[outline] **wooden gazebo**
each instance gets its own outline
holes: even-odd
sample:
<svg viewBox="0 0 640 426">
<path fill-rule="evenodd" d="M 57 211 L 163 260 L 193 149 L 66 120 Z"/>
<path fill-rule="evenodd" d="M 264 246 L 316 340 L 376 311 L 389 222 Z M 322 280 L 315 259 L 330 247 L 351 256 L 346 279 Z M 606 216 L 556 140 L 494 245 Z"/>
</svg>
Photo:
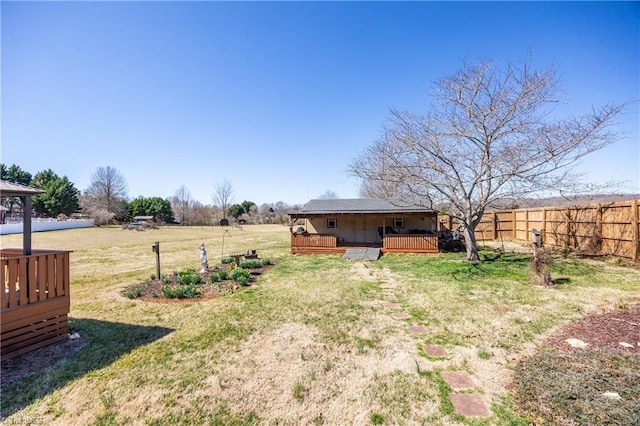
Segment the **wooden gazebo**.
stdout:
<svg viewBox="0 0 640 426">
<path fill-rule="evenodd" d="M 67 339 L 68 331 L 68 315 L 70 308 L 69 283 L 69 252 L 57 250 L 31 250 L 31 218 L 32 208 L 31 197 L 44 192 L 38 189 L 0 180 L 0 198 L 18 197 L 21 201 L 23 212 L 23 245 L 22 249 L 0 247 L 0 283 L 3 289 L 3 296 L 1 301 L 0 340 L 0 349 L 2 360 L 32 351 L 38 348 Z"/>
</svg>

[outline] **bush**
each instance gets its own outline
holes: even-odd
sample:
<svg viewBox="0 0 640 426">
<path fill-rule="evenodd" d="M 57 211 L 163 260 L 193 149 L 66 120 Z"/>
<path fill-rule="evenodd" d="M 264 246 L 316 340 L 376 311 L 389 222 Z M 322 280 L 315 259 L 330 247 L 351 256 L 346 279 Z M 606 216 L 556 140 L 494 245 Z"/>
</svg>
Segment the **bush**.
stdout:
<svg viewBox="0 0 640 426">
<path fill-rule="evenodd" d="M 226 280 L 228 277 L 228 272 L 225 270 L 221 270 L 220 272 L 219 270 L 218 276 L 221 281 Z"/>
<path fill-rule="evenodd" d="M 233 280 L 240 283 L 240 281 L 244 281 L 245 285 L 246 285 L 250 276 L 250 271 L 246 270 L 248 269 L 237 268 L 231 272 L 229 277 Z"/>
<path fill-rule="evenodd" d="M 221 261 L 222 264 L 228 264 L 235 263 L 235 259 L 232 257 L 224 257 L 226 258 L 222 258 Z"/>
<path fill-rule="evenodd" d="M 162 287 L 163 294 L 165 298 L 175 298 L 179 299 L 188 298 L 194 298 L 198 296 L 198 292 L 194 284 L 190 284 L 186 285 L 180 285 L 174 286 L 166 285 Z"/>
<path fill-rule="evenodd" d="M 210 276 L 210 281 L 211 283 L 215 283 L 221 280 L 219 274 L 213 273 L 211 273 Z"/>
<path fill-rule="evenodd" d="M 188 269 L 184 269 L 176 274 L 176 281 L 180 284 L 184 285 L 195 284 L 199 284 L 203 278 L 193 269 L 189 268 Z"/>
<path fill-rule="evenodd" d="M 240 263 L 240 267 L 244 269 L 256 269 L 262 267 L 263 265 L 261 260 L 250 260 Z"/>
</svg>

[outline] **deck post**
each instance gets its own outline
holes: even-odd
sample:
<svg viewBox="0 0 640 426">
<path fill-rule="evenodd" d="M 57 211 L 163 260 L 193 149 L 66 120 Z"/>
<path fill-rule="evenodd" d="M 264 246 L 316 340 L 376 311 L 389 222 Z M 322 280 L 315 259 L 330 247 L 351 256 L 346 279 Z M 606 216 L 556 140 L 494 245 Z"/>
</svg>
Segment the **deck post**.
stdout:
<svg viewBox="0 0 640 426">
<path fill-rule="evenodd" d="M 32 201 L 30 195 L 20 196 L 24 208 L 23 209 L 23 254 L 27 256 L 31 255 L 31 234 L 32 228 L 31 223 L 31 219 Z"/>
</svg>

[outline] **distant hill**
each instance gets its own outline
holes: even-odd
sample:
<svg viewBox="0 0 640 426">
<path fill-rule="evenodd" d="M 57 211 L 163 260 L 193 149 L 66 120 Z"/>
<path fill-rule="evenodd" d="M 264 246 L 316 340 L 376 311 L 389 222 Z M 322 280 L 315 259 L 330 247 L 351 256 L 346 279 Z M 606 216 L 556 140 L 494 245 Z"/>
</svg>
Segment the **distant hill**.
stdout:
<svg viewBox="0 0 640 426">
<path fill-rule="evenodd" d="M 561 196 L 542 198 L 533 198 L 514 200 L 507 199 L 496 202 L 491 205 L 489 209 L 502 210 L 506 210 L 522 208 L 553 207 L 565 206 L 582 205 L 617 202 L 635 200 L 640 200 L 640 194 L 593 194 L 591 195 L 581 195 L 565 197 Z"/>
</svg>

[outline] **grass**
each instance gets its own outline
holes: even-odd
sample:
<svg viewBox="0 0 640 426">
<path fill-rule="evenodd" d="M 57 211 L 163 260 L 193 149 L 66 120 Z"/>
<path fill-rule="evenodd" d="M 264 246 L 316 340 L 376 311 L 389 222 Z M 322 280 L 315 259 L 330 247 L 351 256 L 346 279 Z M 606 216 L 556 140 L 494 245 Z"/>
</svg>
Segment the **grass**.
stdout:
<svg viewBox="0 0 640 426">
<path fill-rule="evenodd" d="M 640 273 L 633 269 L 561 258 L 550 268 L 552 277 L 564 279 L 553 290 L 527 284 L 527 255 L 482 251 L 483 262 L 476 266 L 461 261 L 463 254 L 415 255 L 388 255 L 362 266 L 367 274 L 359 274 L 355 264 L 336 256 L 290 256 L 288 228 L 279 226 L 248 226 L 225 235 L 223 254 L 221 228 L 167 228 L 138 232 L 113 227 L 33 233 L 33 248 L 71 249 L 71 328 L 79 333 L 84 345 L 78 352 L 3 389 L 2 418 L 9 422 L 34 417 L 52 424 L 262 424 L 285 423 L 324 424 L 364 423 L 375 424 L 526 424 L 531 407 L 520 413 L 521 402 L 507 387 L 515 362 L 534 347 L 542 335 L 598 305 L 622 306 L 640 300 Z M 259 278 L 255 286 L 219 298 L 183 303 L 153 303 L 128 298 L 121 290 L 155 273 L 155 256 L 150 246 L 159 240 L 162 273 L 199 267 L 199 243 L 205 241 L 210 265 L 219 262 L 224 255 L 256 249 L 260 257 L 273 259 L 277 264 Z M 500 383 L 486 391 L 495 416 L 486 422 L 461 418 L 453 412 L 437 368 L 470 370 L 480 384 Z M 418 355 L 416 340 L 406 335 L 405 322 L 394 321 L 380 307 L 382 282 L 394 281 L 397 300 L 412 317 L 410 322 L 430 328 L 422 343 L 443 344 L 451 355 L 444 360 L 428 360 Z M 20 246 L 22 236 L 5 236 L 2 241 L 4 247 Z"/>
</svg>

